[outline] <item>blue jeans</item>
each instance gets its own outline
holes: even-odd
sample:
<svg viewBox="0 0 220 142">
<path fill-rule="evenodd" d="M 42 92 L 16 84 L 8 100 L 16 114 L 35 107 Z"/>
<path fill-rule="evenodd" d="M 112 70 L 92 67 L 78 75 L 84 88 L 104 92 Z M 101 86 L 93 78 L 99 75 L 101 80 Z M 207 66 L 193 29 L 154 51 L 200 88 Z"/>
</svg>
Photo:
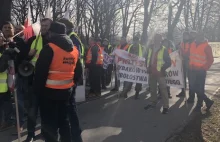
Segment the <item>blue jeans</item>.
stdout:
<svg viewBox="0 0 220 142">
<path fill-rule="evenodd" d="M 20 125 L 21 127 L 24 123 L 24 114 L 25 110 L 24 103 L 24 98 L 26 94 L 27 96 L 28 92 L 28 78 L 22 77 L 18 75 L 16 75 L 16 80 L 17 96 L 18 105 L 19 117 Z"/>
</svg>

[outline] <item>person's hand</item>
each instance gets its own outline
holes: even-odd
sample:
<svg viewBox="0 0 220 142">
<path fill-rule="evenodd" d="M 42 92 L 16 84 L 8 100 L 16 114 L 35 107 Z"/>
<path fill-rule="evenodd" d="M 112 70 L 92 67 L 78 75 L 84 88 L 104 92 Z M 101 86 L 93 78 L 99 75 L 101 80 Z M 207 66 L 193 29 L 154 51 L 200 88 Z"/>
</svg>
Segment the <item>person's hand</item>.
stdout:
<svg viewBox="0 0 220 142">
<path fill-rule="evenodd" d="M 30 56 L 34 56 L 36 54 L 37 50 L 33 49 L 31 49 L 28 55 Z"/>
</svg>

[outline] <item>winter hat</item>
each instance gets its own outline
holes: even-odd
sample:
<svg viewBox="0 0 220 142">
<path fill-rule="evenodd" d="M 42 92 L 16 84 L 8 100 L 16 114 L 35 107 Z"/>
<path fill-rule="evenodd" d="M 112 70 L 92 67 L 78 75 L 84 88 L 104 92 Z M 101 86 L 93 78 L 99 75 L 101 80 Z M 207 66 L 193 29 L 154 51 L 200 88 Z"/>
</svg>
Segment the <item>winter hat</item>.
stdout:
<svg viewBox="0 0 220 142">
<path fill-rule="evenodd" d="M 50 27 L 49 31 L 57 34 L 66 34 L 66 27 L 63 23 L 57 22 L 53 22 Z"/>
</svg>

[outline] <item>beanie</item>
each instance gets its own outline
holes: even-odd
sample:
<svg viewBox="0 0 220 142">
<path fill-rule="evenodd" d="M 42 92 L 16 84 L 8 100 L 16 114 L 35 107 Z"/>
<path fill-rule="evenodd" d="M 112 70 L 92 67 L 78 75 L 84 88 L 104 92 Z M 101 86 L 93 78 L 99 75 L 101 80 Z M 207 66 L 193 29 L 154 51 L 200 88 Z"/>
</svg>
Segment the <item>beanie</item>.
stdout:
<svg viewBox="0 0 220 142">
<path fill-rule="evenodd" d="M 57 34 L 66 34 L 66 27 L 63 23 L 57 22 L 53 22 L 50 27 L 49 31 Z"/>
</svg>

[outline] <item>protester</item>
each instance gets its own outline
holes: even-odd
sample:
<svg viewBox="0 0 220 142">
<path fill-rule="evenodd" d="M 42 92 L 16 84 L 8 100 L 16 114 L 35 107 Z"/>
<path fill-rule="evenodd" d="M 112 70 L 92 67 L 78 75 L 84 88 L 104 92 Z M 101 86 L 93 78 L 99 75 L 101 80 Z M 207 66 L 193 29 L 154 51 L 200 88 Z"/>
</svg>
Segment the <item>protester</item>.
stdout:
<svg viewBox="0 0 220 142">
<path fill-rule="evenodd" d="M 137 37 L 136 35 L 133 39 L 133 44 L 130 45 L 127 50 L 130 53 L 136 55 L 140 57 L 142 57 L 143 56 L 142 47 L 140 43 L 138 35 Z M 125 81 L 123 90 L 122 95 L 126 98 L 127 98 L 127 94 L 131 89 L 133 83 Z M 135 90 L 136 91 L 135 95 L 135 99 L 138 99 L 139 98 L 139 94 L 142 89 L 142 84 L 138 83 L 136 83 Z"/>
<path fill-rule="evenodd" d="M 18 103 L 19 114 L 20 126 L 21 131 L 23 130 L 24 120 L 24 98 L 27 94 L 27 79 L 21 76 L 18 72 L 18 67 L 22 62 L 24 60 L 27 58 L 28 52 L 30 48 L 26 46 L 24 40 L 19 37 L 18 36 L 14 37 L 15 33 L 13 25 L 9 22 L 4 22 L 2 29 L 2 30 L 4 37 L 8 43 L 9 47 L 9 48 L 13 48 L 17 47 L 20 52 L 16 54 L 15 52 L 14 57 L 13 59 L 15 64 L 16 80 L 17 93 Z"/>
<path fill-rule="evenodd" d="M 117 49 L 126 50 L 129 48 L 129 43 L 128 45 L 127 41 L 125 37 L 121 37 L 120 45 L 118 45 Z M 116 69 L 116 64 L 114 64 L 115 78 L 115 87 L 110 91 L 119 91 L 120 81 L 117 76 Z"/>
<path fill-rule="evenodd" d="M 105 75 L 105 85 L 108 86 L 111 82 L 113 68 L 113 64 L 109 64 L 106 70 Z M 108 39 L 104 39 L 102 45 L 104 49 L 104 50 L 109 56 L 113 51 L 113 47 L 110 43 Z"/>
<path fill-rule="evenodd" d="M 15 34 L 17 34 L 25 29 L 25 27 L 24 26 L 20 24 L 20 25 L 15 26 Z M 23 32 L 18 35 L 18 36 L 24 40 L 25 40 L 24 33 Z"/>
<path fill-rule="evenodd" d="M 168 96 L 167 87 L 165 79 L 166 73 L 166 69 L 170 67 L 171 65 L 171 60 L 169 54 L 167 50 L 164 46 L 161 46 L 162 39 L 162 35 L 158 34 L 157 33 L 154 37 L 154 44 L 152 48 L 149 48 L 149 50 L 147 52 L 146 62 L 147 70 L 149 74 L 149 79 L 150 93 L 151 95 L 150 100 L 150 104 L 148 104 L 145 108 L 145 109 L 154 108 L 156 107 L 157 101 L 157 82 L 159 85 L 160 91 L 162 96 L 163 104 L 163 114 L 167 114 L 168 113 L 169 105 L 169 101 Z"/>
<path fill-rule="evenodd" d="M 164 46 L 167 50 L 170 55 L 173 51 L 172 45 L 173 46 L 171 41 L 167 39 L 164 39 L 162 42 L 162 46 Z M 168 85 L 167 87 L 168 95 L 171 100 L 172 97 L 170 92 L 170 88 Z M 161 96 L 159 87 L 158 86 L 159 93 L 158 91 L 159 96 Z"/>
<path fill-rule="evenodd" d="M 196 93 L 198 98 L 197 103 L 195 110 L 200 111 L 201 111 L 201 107 L 203 106 L 203 101 L 205 101 L 207 109 L 207 111 L 210 109 L 214 102 L 215 101 L 210 100 L 205 94 L 205 84 L 206 76 L 207 72 L 213 63 L 214 61 L 212 50 L 207 40 L 206 40 L 203 32 L 200 32 L 196 34 L 195 42 L 193 42 L 190 48 L 189 66 L 190 68 L 190 85 L 189 83 L 190 90 L 191 90 Z M 189 100 L 191 100 L 191 102 L 194 102 L 194 96 L 189 96 Z"/>
<path fill-rule="evenodd" d="M 40 104 L 41 120 L 42 120 L 41 124 L 43 128 L 43 135 L 46 142 L 53 142 L 58 141 L 58 135 L 57 133 L 59 128 L 60 140 L 63 142 L 71 142 L 71 136 L 68 118 L 68 102 L 71 95 L 72 88 L 74 84 L 73 79 L 74 75 L 74 71 L 76 67 L 76 61 L 78 61 L 79 54 L 78 50 L 74 46 L 71 40 L 66 34 L 66 29 L 64 24 L 57 22 L 51 24 L 49 31 L 49 43 L 42 49 L 39 57 L 36 64 L 36 68 L 34 84 L 34 93 L 40 96 Z"/>
<path fill-rule="evenodd" d="M 87 53 L 86 62 L 86 66 L 89 70 L 90 89 L 88 96 L 89 97 L 97 97 L 101 96 L 101 73 L 103 66 L 103 55 L 101 46 L 101 42 L 100 38 L 96 38 L 94 41 L 94 38 L 90 38 L 90 47 Z"/>
<path fill-rule="evenodd" d="M 190 36 L 189 32 L 184 32 L 183 35 L 183 40 L 181 44 L 180 45 L 180 54 L 182 58 L 183 64 L 183 68 L 184 82 L 185 88 L 182 88 L 182 90 L 177 96 L 177 97 L 181 97 L 185 96 L 185 89 L 187 85 L 186 80 L 187 75 L 188 77 L 188 70 L 189 60 L 189 56 L 190 40 Z"/>
<path fill-rule="evenodd" d="M 8 62 L 11 58 L 11 54 L 10 50 L 5 50 L 7 45 L 4 42 L 5 39 L 3 34 L 0 30 L 0 81 L 1 79 L 0 86 L 0 131 L 2 131 L 13 126 L 13 124 L 10 120 L 13 110 L 11 100 L 11 96 L 10 91 L 9 91 L 7 82 L 8 76 L 7 72 L 8 68 Z"/>
<path fill-rule="evenodd" d="M 41 51 L 42 50 L 44 46 L 48 44 L 48 31 L 52 22 L 52 20 L 48 18 L 46 18 L 41 20 L 41 28 L 40 33 L 38 36 L 34 36 L 30 38 L 27 42 L 27 46 L 31 48 L 29 52 L 29 59 L 32 65 L 35 66 Z M 34 140 L 35 138 L 35 129 L 36 125 L 37 117 L 39 106 L 39 95 L 33 93 L 33 89 L 32 87 L 33 83 L 32 83 L 35 77 L 35 73 L 29 77 L 29 83 L 28 106 L 28 114 L 27 127 L 28 135 L 25 142 L 29 142 Z M 43 129 L 42 130 L 43 132 Z"/>
</svg>

